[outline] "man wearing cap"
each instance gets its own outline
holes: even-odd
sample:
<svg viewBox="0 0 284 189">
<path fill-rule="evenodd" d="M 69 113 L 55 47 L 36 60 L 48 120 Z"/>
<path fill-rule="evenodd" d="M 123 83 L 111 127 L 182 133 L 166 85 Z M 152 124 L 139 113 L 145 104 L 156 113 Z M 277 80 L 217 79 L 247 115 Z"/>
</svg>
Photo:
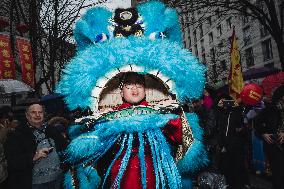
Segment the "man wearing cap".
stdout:
<svg viewBox="0 0 284 189">
<path fill-rule="evenodd" d="M 59 152 L 64 150 L 66 143 L 63 137 L 53 128 L 48 126 L 44 121 L 44 109 L 42 105 L 36 102 L 34 102 L 26 108 L 26 118 L 27 122 L 17 127 L 15 131 L 8 136 L 5 144 L 5 148 L 8 164 L 8 171 L 9 175 L 8 182 L 8 188 L 13 189 L 19 188 L 24 189 L 38 189 L 36 188 L 45 189 L 58 189 L 61 185 L 61 181 L 62 171 L 60 167 L 60 163 Z"/>
</svg>

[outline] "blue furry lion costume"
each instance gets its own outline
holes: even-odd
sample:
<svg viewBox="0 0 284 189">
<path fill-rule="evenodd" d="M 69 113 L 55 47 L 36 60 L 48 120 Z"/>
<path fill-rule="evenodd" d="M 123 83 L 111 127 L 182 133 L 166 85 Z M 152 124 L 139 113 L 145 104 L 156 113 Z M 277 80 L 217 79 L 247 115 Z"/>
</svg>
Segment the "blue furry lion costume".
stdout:
<svg viewBox="0 0 284 189">
<path fill-rule="evenodd" d="M 76 24 L 74 34 L 78 47 L 77 55 L 73 58 L 63 71 L 62 78 L 57 87 L 57 91 L 65 96 L 65 100 L 70 109 L 90 107 L 94 112 L 98 112 L 98 107 L 100 96 L 106 85 L 111 79 L 121 73 L 128 72 L 137 72 L 141 74 L 148 74 L 160 80 L 171 94 L 175 94 L 176 98 L 181 102 L 186 100 L 200 97 L 205 83 L 205 69 L 191 53 L 182 47 L 181 32 L 176 11 L 157 1 L 151 1 L 140 5 L 135 9 L 116 10 L 114 13 L 102 7 L 96 7 L 89 10 L 84 15 Z M 121 159 L 118 172 L 110 188 L 120 188 L 123 176 L 131 156 L 134 140 L 139 141 L 138 148 L 139 165 L 141 172 L 140 181 L 142 188 L 147 188 L 145 157 L 145 143 L 148 143 L 153 163 L 153 169 L 155 176 L 155 185 L 150 188 L 183 188 L 181 175 L 193 173 L 207 164 L 208 160 L 202 141 L 202 131 L 198 124 L 197 114 L 183 112 L 179 116 L 170 112 L 165 113 L 153 108 L 137 107 L 125 110 L 109 112 L 92 118 L 84 118 L 70 127 L 69 133 L 72 140 L 66 151 L 66 162 L 72 165 L 70 171 L 65 174 L 65 187 L 69 189 L 78 188 L 105 188 L 105 183 L 115 161 L 119 158 Z M 180 155 L 175 155 L 172 148 L 161 131 L 169 120 L 178 118 L 180 116 L 182 120 L 183 141 L 176 151 Z M 118 150 L 109 164 L 103 177 L 99 177 L 96 170 L 98 162 L 118 140 L 120 141 Z"/>
</svg>

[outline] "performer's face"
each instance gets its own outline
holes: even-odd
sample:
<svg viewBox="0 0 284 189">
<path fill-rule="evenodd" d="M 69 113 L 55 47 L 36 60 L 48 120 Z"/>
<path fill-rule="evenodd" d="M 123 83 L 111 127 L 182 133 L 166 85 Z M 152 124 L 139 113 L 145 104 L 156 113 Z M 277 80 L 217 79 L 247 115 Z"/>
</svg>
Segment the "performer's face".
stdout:
<svg viewBox="0 0 284 189">
<path fill-rule="evenodd" d="M 134 104 L 138 103 L 144 99 L 145 97 L 145 86 L 141 84 L 135 83 L 131 84 L 127 84 L 123 85 L 121 94 L 125 101 L 129 103 Z"/>
</svg>

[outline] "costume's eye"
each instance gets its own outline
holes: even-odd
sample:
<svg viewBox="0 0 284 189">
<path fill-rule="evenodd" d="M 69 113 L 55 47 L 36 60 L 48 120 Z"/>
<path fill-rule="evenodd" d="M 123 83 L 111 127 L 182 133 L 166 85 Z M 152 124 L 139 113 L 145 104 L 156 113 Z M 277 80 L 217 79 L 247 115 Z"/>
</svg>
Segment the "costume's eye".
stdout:
<svg viewBox="0 0 284 189">
<path fill-rule="evenodd" d="M 115 37 L 123 37 L 123 34 L 121 33 L 117 33 Z"/>
<path fill-rule="evenodd" d="M 139 30 L 135 32 L 135 36 L 141 37 L 143 34 L 142 30 Z"/>
</svg>

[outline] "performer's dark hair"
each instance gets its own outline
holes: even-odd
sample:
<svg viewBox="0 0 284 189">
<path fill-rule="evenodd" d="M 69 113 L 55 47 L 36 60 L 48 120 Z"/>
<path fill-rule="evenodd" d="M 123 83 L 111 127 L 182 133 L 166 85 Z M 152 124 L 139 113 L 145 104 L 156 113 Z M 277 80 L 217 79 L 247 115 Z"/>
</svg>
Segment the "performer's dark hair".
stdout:
<svg viewBox="0 0 284 189">
<path fill-rule="evenodd" d="M 145 79 L 144 75 L 140 74 L 136 72 L 127 72 L 123 74 L 120 80 L 120 87 L 123 87 L 123 85 L 128 84 L 140 84 L 144 86 L 145 86 Z"/>
</svg>

